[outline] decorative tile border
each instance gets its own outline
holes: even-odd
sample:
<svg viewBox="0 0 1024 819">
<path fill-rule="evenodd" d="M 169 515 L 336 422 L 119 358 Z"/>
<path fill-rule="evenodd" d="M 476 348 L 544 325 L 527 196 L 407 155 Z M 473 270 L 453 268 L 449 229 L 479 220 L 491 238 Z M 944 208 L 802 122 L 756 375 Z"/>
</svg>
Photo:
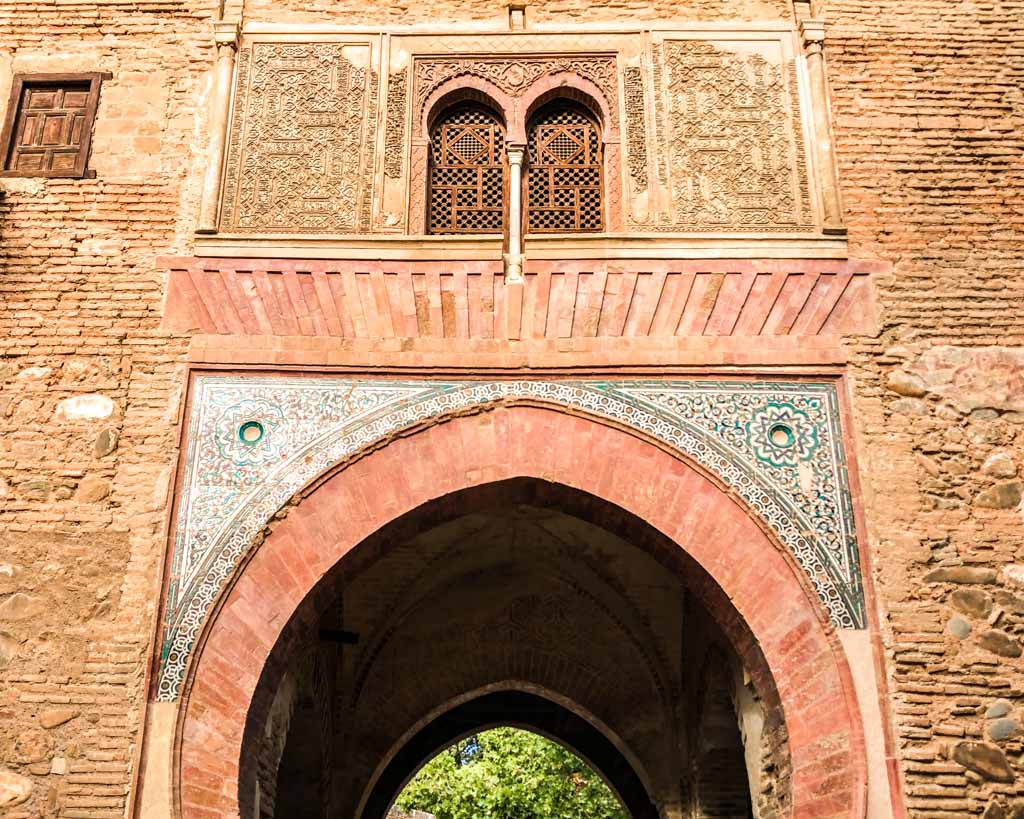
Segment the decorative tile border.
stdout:
<svg viewBox="0 0 1024 819">
<path fill-rule="evenodd" d="M 197 376 L 174 543 L 158 684 L 158 700 L 177 700 L 191 649 L 213 603 L 225 583 L 272 516 L 302 487 L 352 454 L 397 431 L 438 416 L 503 400 L 527 399 L 570 408 L 636 428 L 688 456 L 722 479 L 769 525 L 805 571 L 837 628 L 864 628 L 865 615 L 854 520 L 843 451 L 836 386 L 829 382 L 674 380 L 512 380 L 472 381 L 216 376 Z"/>
</svg>

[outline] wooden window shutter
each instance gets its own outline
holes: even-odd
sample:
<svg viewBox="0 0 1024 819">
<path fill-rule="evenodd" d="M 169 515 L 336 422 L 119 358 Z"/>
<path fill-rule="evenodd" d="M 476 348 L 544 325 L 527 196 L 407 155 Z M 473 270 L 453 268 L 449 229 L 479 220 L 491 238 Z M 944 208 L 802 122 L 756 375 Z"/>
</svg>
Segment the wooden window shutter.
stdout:
<svg viewBox="0 0 1024 819">
<path fill-rule="evenodd" d="M 2 176 L 72 177 L 77 178 L 95 176 L 86 169 L 101 81 L 110 77 L 107 73 L 55 74 L 19 75 L 15 77 L 7 113 L 0 138 L 3 161 Z"/>
</svg>

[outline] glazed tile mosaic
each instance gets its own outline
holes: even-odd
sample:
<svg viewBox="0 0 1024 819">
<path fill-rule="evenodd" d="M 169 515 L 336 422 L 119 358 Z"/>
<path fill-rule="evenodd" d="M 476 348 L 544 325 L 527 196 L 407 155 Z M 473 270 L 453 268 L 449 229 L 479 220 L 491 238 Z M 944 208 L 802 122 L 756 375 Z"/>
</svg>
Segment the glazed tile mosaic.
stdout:
<svg viewBox="0 0 1024 819">
<path fill-rule="evenodd" d="M 196 378 L 169 587 L 158 687 L 159 700 L 176 700 L 194 640 L 224 583 L 269 520 L 298 489 L 355 452 L 396 431 L 434 417 L 501 400 L 529 399 L 572 408 L 637 428 L 700 463 L 727 483 L 776 533 L 806 573 L 838 628 L 864 628 L 862 585 L 835 389 L 830 382 L 769 382 L 690 380 L 640 380 L 460 381 L 274 377 L 202 376 Z"/>
</svg>

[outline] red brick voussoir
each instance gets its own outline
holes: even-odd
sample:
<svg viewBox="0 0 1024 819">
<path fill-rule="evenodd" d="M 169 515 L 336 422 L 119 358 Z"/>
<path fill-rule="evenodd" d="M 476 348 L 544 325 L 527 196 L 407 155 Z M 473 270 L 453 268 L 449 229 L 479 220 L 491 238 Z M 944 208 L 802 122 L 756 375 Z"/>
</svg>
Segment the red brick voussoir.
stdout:
<svg viewBox="0 0 1024 819">
<path fill-rule="evenodd" d="M 266 539 L 224 595 L 223 603 L 198 644 L 179 728 L 178 789 L 181 819 L 238 818 L 238 782 L 245 724 L 262 670 L 286 622 L 329 569 L 365 539 L 397 517 L 439 497 L 486 483 L 520 477 L 538 478 L 589 493 L 641 518 L 685 550 L 718 584 L 747 625 L 770 670 L 787 725 L 793 771 L 791 817 L 847 817 L 859 819 L 865 815 L 866 769 L 863 736 L 849 669 L 835 635 L 792 561 L 738 502 L 687 461 L 625 430 L 552 408 L 513 406 L 449 420 L 397 439 L 351 463 L 313 490 Z"/>
</svg>

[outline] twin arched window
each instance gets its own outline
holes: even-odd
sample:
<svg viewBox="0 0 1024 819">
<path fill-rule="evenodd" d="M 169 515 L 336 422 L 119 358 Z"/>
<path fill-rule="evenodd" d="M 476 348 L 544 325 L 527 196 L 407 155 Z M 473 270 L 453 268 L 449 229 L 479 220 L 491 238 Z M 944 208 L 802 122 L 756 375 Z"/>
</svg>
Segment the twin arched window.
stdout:
<svg viewBox="0 0 1024 819">
<path fill-rule="evenodd" d="M 527 232 L 568 233 L 603 231 L 603 163 L 600 137 L 595 119 L 582 106 L 567 100 L 557 100 L 542 107 L 530 121 L 527 133 L 526 167 L 524 171 L 526 212 L 525 219 Z M 478 103 L 456 105 L 443 113 L 431 130 L 428 231 L 433 234 L 501 233 L 506 226 L 507 194 L 507 162 L 504 127 L 496 114 Z"/>
</svg>

